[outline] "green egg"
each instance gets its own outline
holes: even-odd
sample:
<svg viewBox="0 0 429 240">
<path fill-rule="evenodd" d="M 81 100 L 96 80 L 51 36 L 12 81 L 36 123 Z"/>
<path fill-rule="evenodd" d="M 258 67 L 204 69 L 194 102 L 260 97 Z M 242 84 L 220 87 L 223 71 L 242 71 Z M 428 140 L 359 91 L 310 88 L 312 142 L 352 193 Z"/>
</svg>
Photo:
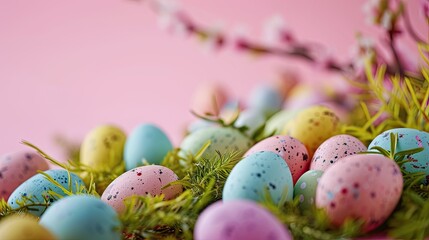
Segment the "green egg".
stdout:
<svg viewBox="0 0 429 240">
<path fill-rule="evenodd" d="M 299 198 L 299 207 L 304 210 L 306 210 L 310 209 L 314 206 L 316 197 L 315 198 L 318 182 L 323 173 L 323 171 L 317 170 L 310 170 L 306 172 L 299 178 L 294 187 L 294 194 L 295 198 Z"/>
</svg>

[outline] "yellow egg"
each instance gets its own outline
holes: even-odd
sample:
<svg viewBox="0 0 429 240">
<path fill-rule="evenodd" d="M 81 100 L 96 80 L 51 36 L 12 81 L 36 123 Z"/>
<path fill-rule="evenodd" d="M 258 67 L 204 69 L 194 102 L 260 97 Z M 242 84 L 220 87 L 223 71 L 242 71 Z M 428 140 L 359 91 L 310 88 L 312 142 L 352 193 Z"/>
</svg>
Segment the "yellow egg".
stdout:
<svg viewBox="0 0 429 240">
<path fill-rule="evenodd" d="M 281 133 L 295 138 L 302 142 L 306 146 L 308 151 L 311 158 L 316 150 L 324 141 L 340 132 L 340 124 L 338 116 L 329 108 L 324 106 L 312 106 L 301 111 L 290 121 L 286 125 Z"/>
<path fill-rule="evenodd" d="M 5 218 L 0 221 L 0 238 L 6 240 L 55 240 L 54 235 L 45 228 L 39 224 L 37 218 L 29 215 L 20 215 L 16 214 L 16 215 L 9 216 Z"/>
<path fill-rule="evenodd" d="M 124 145 L 126 140 L 126 136 L 124 132 L 116 126 L 110 125 L 103 125 L 98 127 L 97 127 L 88 133 L 83 142 L 81 146 L 80 159 L 81 163 L 91 167 L 95 170 L 102 171 L 110 171 L 114 169 L 120 169 L 123 173 L 124 169 L 124 163 L 123 159 Z"/>
</svg>

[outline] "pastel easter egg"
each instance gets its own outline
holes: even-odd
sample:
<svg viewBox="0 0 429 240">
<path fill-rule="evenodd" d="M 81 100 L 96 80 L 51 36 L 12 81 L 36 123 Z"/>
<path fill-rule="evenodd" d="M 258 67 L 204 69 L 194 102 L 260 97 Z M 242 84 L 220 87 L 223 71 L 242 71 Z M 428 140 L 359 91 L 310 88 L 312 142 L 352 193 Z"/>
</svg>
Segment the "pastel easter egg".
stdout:
<svg viewBox="0 0 429 240">
<path fill-rule="evenodd" d="M 203 83 L 195 90 L 194 95 L 192 100 L 191 109 L 197 113 L 202 115 L 209 114 L 215 115 L 219 113 L 219 111 L 225 103 L 227 99 L 227 94 L 224 88 L 220 84 L 216 83 Z"/>
<path fill-rule="evenodd" d="M 0 235 L 2 239 L 7 240 L 56 240 L 57 238 L 49 231 L 44 227 L 40 225 L 37 218 L 31 215 L 14 214 L 6 217 L 0 221 Z"/>
<path fill-rule="evenodd" d="M 194 231 L 194 238 L 197 240 L 234 240 L 238 239 L 255 240 L 289 240 L 293 239 L 287 228 L 280 223 L 274 216 L 265 209 L 254 202 L 241 200 L 234 200 L 236 201 L 222 202 L 220 201 L 213 204 L 206 208 L 199 216 L 196 223 Z"/>
<path fill-rule="evenodd" d="M 394 161 L 384 156 L 377 154 L 359 154 L 346 157 L 334 164 L 325 171 L 319 182 L 316 193 L 316 206 L 325 210 L 330 220 L 334 226 L 341 226 L 348 218 L 364 220 L 363 231 L 366 232 L 370 231 L 381 225 L 388 218 L 395 208 L 401 197 L 403 185 L 403 179 L 400 168 Z"/>
<path fill-rule="evenodd" d="M 324 141 L 340 132 L 340 124 L 339 119 L 334 112 L 330 109 L 326 107 L 322 106 L 312 106 L 301 111 L 295 116 L 293 120 L 288 123 L 285 127 L 282 134 L 290 136 L 295 138 L 302 142 L 306 147 L 309 153 L 310 159 L 316 150 Z"/>
<path fill-rule="evenodd" d="M 294 184 L 298 180 L 301 175 L 308 170 L 310 165 L 310 161 L 306 147 L 302 143 L 296 139 L 288 136 L 277 135 L 265 139 L 259 142 L 252 147 L 246 152 L 245 156 L 248 156 L 254 153 L 262 151 L 270 151 L 275 153 L 282 157 L 287 164 L 291 172 Z"/>
<path fill-rule="evenodd" d="M 267 151 L 263 152 L 256 152 L 242 159 L 232 170 L 225 183 L 223 191 L 223 201 L 229 201 L 239 199 L 246 199 L 256 201 L 260 201 L 264 199 L 264 194 L 269 193 L 271 196 L 274 202 L 278 203 L 282 198 L 283 194 L 286 193 L 286 200 L 291 200 L 293 197 L 293 179 L 289 168 L 282 157 L 272 152 Z"/>
<path fill-rule="evenodd" d="M 80 159 L 81 163 L 90 167 L 95 170 L 104 171 L 110 171 L 114 168 L 118 167 L 119 172 L 124 172 L 123 154 L 126 137 L 125 133 L 119 128 L 115 126 L 111 125 L 103 125 L 95 128 L 90 131 L 86 136 L 82 143 L 80 153 Z"/>
<path fill-rule="evenodd" d="M 281 134 L 287 123 L 296 115 L 298 111 L 296 110 L 287 110 L 283 109 L 275 114 L 266 121 L 266 124 L 264 130 L 264 136 L 268 136 L 277 135 Z"/>
<path fill-rule="evenodd" d="M 173 145 L 165 133 L 158 127 L 152 124 L 141 124 L 134 129 L 129 136 L 125 144 L 124 158 L 125 162 L 126 170 L 129 170 L 142 165 L 144 160 L 151 164 L 160 164 L 169 151 L 173 150 Z"/>
<path fill-rule="evenodd" d="M 285 108 L 289 110 L 301 110 L 309 107 L 313 105 L 322 103 L 328 100 L 326 94 L 321 91 L 313 85 L 307 84 L 299 84 L 291 90 L 286 100 Z"/>
<path fill-rule="evenodd" d="M 429 183 L 429 133 L 409 128 L 397 128 L 395 129 L 388 130 L 379 135 L 369 144 L 368 148 L 370 151 L 372 147 L 378 146 L 390 151 L 391 145 L 390 134 L 392 133 L 398 135 L 398 140 L 397 144 L 396 151 L 397 152 L 408 150 L 416 148 L 425 148 L 421 152 L 405 156 L 410 161 L 401 165 L 406 171 L 411 173 L 418 172 L 426 172 L 426 178 L 425 183 Z"/>
<path fill-rule="evenodd" d="M 294 187 L 294 196 L 299 199 L 299 207 L 304 210 L 310 209 L 314 207 L 315 206 L 316 192 L 318 183 L 323 173 L 323 171 L 315 170 L 309 170 L 302 175 L 296 183 Z"/>
<path fill-rule="evenodd" d="M 237 119 L 240 112 L 243 108 L 241 105 L 243 105 L 237 100 L 227 101 L 226 103 L 220 111 L 219 116 L 225 123 L 229 123 L 228 124 Z"/>
<path fill-rule="evenodd" d="M 169 183 L 178 180 L 177 175 L 171 170 L 165 167 L 157 165 L 149 165 L 147 166 L 137 167 L 122 174 L 112 182 L 102 194 L 101 199 L 109 205 L 113 207 L 117 212 L 122 212 L 125 208 L 123 201 L 128 197 L 135 195 L 141 196 L 152 195 L 152 196 L 164 194 L 164 199 L 168 200 L 174 198 L 183 191 L 181 185 L 173 185 L 167 188 L 163 189 L 162 188 Z"/>
<path fill-rule="evenodd" d="M 187 133 L 192 133 L 204 128 L 210 127 L 217 126 L 217 124 L 213 122 L 208 121 L 203 119 L 198 119 L 192 122 L 191 122 L 187 128 Z"/>
<path fill-rule="evenodd" d="M 218 151 L 222 154 L 236 152 L 240 155 L 244 154 L 252 145 L 252 140 L 244 134 L 236 129 L 227 127 L 208 127 L 195 132 L 187 136 L 182 142 L 180 146 L 181 152 L 180 151 L 181 156 L 185 157 L 191 154 L 194 155 L 199 152 L 202 147 L 208 142 L 210 141 L 210 146 L 206 150 L 202 156 L 208 158 L 218 153 L 215 152 Z"/>
<path fill-rule="evenodd" d="M 280 92 L 275 89 L 274 87 L 266 85 L 261 85 L 254 89 L 251 93 L 249 97 L 247 107 L 253 109 L 257 109 L 264 113 L 266 116 L 270 116 L 281 109 L 283 102 L 283 100 Z"/>
<path fill-rule="evenodd" d="M 122 235 L 121 232 L 121 224 L 117 214 L 114 209 L 96 197 L 88 195 L 73 195 L 61 199 L 54 203 L 43 215 L 40 220 L 40 224 L 48 229 L 60 240 L 72 240 L 76 239 L 83 240 L 120 240 Z"/>
<path fill-rule="evenodd" d="M 244 132 L 248 135 L 246 136 L 251 136 L 264 125 L 265 121 L 265 117 L 263 113 L 256 109 L 248 109 L 241 112 L 234 125 L 234 126 L 239 128 L 242 127 L 246 126 L 247 128 L 248 129 Z"/>
<path fill-rule="evenodd" d="M 311 162 L 310 169 L 324 171 L 333 164 L 344 157 L 366 151 L 367 149 L 365 145 L 358 139 L 350 135 L 343 134 L 334 136 L 328 139 L 319 146 L 314 155 Z"/>
<path fill-rule="evenodd" d="M 63 190 L 47 179 L 43 174 L 39 173 L 30 178 L 20 185 L 11 195 L 8 200 L 8 204 L 14 209 L 20 208 L 20 203 L 30 204 L 28 203 L 42 204 L 39 206 L 33 206 L 28 212 L 36 216 L 41 216 L 44 211 L 46 210 L 47 206 L 41 206 L 45 204 L 49 205 L 59 199 L 55 195 L 51 195 L 48 191 L 50 190 L 61 196 L 66 196 L 67 194 Z M 62 169 L 53 169 L 44 172 L 63 187 L 72 193 L 77 193 L 84 184 L 81 178 L 73 173 L 70 173 L 70 180 L 67 171 Z M 70 182 L 71 189 L 68 187 Z"/>
<path fill-rule="evenodd" d="M 47 162 L 38 154 L 34 152 L 28 151 L 21 151 L 5 155 L 0 157 L 0 199 L 8 200 L 12 192 L 20 185 L 28 179 L 36 174 L 38 170 L 43 171 L 49 169 Z"/>
</svg>

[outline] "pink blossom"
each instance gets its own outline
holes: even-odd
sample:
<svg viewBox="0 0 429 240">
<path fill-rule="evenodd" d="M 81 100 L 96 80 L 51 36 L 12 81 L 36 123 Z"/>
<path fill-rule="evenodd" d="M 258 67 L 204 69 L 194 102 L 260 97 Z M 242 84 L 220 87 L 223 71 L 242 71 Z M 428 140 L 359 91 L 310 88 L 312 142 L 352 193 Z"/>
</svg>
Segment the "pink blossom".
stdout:
<svg viewBox="0 0 429 240">
<path fill-rule="evenodd" d="M 289 43 L 293 42 L 294 38 L 291 31 L 287 27 L 286 23 L 281 15 L 275 15 L 271 17 L 265 22 L 265 24 L 263 30 L 263 40 L 266 44 L 271 45 L 277 45 L 281 43 Z"/>
<path fill-rule="evenodd" d="M 380 9 L 381 1 L 383 0 L 369 0 L 364 4 L 362 9 L 366 16 L 366 20 L 368 24 L 372 24 L 376 22 L 380 13 Z"/>
<path fill-rule="evenodd" d="M 429 0 L 421 0 L 421 3 L 423 14 L 425 18 L 429 18 Z"/>
</svg>

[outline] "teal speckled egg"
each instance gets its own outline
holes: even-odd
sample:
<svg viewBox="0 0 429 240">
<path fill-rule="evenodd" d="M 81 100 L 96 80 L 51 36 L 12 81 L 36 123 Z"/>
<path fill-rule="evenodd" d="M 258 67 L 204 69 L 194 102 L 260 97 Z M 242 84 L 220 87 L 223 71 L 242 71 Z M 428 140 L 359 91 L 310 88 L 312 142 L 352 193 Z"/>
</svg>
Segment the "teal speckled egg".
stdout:
<svg viewBox="0 0 429 240">
<path fill-rule="evenodd" d="M 302 209 L 309 209 L 313 206 L 315 205 L 316 193 L 317 187 L 319 180 L 323 173 L 323 171 L 317 170 L 310 170 L 306 172 L 298 179 L 298 180 L 294 187 L 294 196 L 298 198 L 299 198 L 299 207 Z"/>
<path fill-rule="evenodd" d="M 274 202 L 279 203 L 285 190 L 287 193 L 286 200 L 292 200 L 293 196 L 293 181 L 291 172 L 288 166 L 282 157 L 272 152 L 262 151 L 250 155 L 241 160 L 232 170 L 226 181 L 223 191 L 223 200 L 228 201 L 238 199 L 247 199 L 255 201 L 259 201 L 264 199 L 264 195 L 268 190 Z"/>
<path fill-rule="evenodd" d="M 98 198 L 88 195 L 72 195 L 57 201 L 44 213 L 40 220 L 40 224 L 49 230 L 60 240 L 73 240 L 77 239 L 84 240 L 121 240 L 121 224 L 115 210 Z"/>
<path fill-rule="evenodd" d="M 173 149 L 172 143 L 166 135 L 161 129 L 156 126 L 152 124 L 142 124 L 135 128 L 131 133 L 126 141 L 125 145 L 124 154 L 125 166 L 127 171 L 139 166 L 143 166 L 143 160 L 145 160 L 151 164 L 160 164 L 169 151 Z"/>
<path fill-rule="evenodd" d="M 222 154 L 237 152 L 241 155 L 245 153 L 252 145 L 252 140 L 246 136 L 236 129 L 232 128 L 220 127 L 208 127 L 192 133 L 185 138 L 180 146 L 181 150 L 180 155 L 184 157 L 190 154 L 194 155 L 210 140 L 211 144 L 206 150 L 203 155 L 203 157 L 209 158 L 214 155 L 218 151 Z"/>
<path fill-rule="evenodd" d="M 396 152 L 408 150 L 421 147 L 425 149 L 418 153 L 407 156 L 409 162 L 403 164 L 402 168 L 411 173 L 416 172 L 426 172 L 426 183 L 429 182 L 429 133 L 409 128 L 398 128 L 394 129 L 388 130 L 379 135 L 372 141 L 368 147 L 369 151 L 373 146 L 378 146 L 390 151 L 391 142 L 390 141 L 390 133 L 398 134 L 398 141 L 397 145 Z"/>
<path fill-rule="evenodd" d="M 30 199 L 36 203 L 45 203 L 45 200 L 52 203 L 58 199 L 53 196 L 49 195 L 48 192 L 50 190 L 62 196 L 66 196 L 66 194 L 58 187 L 46 179 L 44 175 L 39 173 L 29 179 L 19 186 L 11 195 L 7 203 L 13 208 L 19 208 L 20 206 L 17 201 L 23 202 L 26 198 Z M 69 190 L 69 182 L 67 170 L 59 169 L 49 170 L 44 172 L 51 177 L 65 188 Z M 76 193 L 78 191 L 78 187 L 84 186 L 84 181 L 76 175 L 70 172 L 71 179 L 72 193 Z M 36 216 L 41 216 L 45 210 L 45 206 L 35 206 L 28 212 Z"/>
</svg>

